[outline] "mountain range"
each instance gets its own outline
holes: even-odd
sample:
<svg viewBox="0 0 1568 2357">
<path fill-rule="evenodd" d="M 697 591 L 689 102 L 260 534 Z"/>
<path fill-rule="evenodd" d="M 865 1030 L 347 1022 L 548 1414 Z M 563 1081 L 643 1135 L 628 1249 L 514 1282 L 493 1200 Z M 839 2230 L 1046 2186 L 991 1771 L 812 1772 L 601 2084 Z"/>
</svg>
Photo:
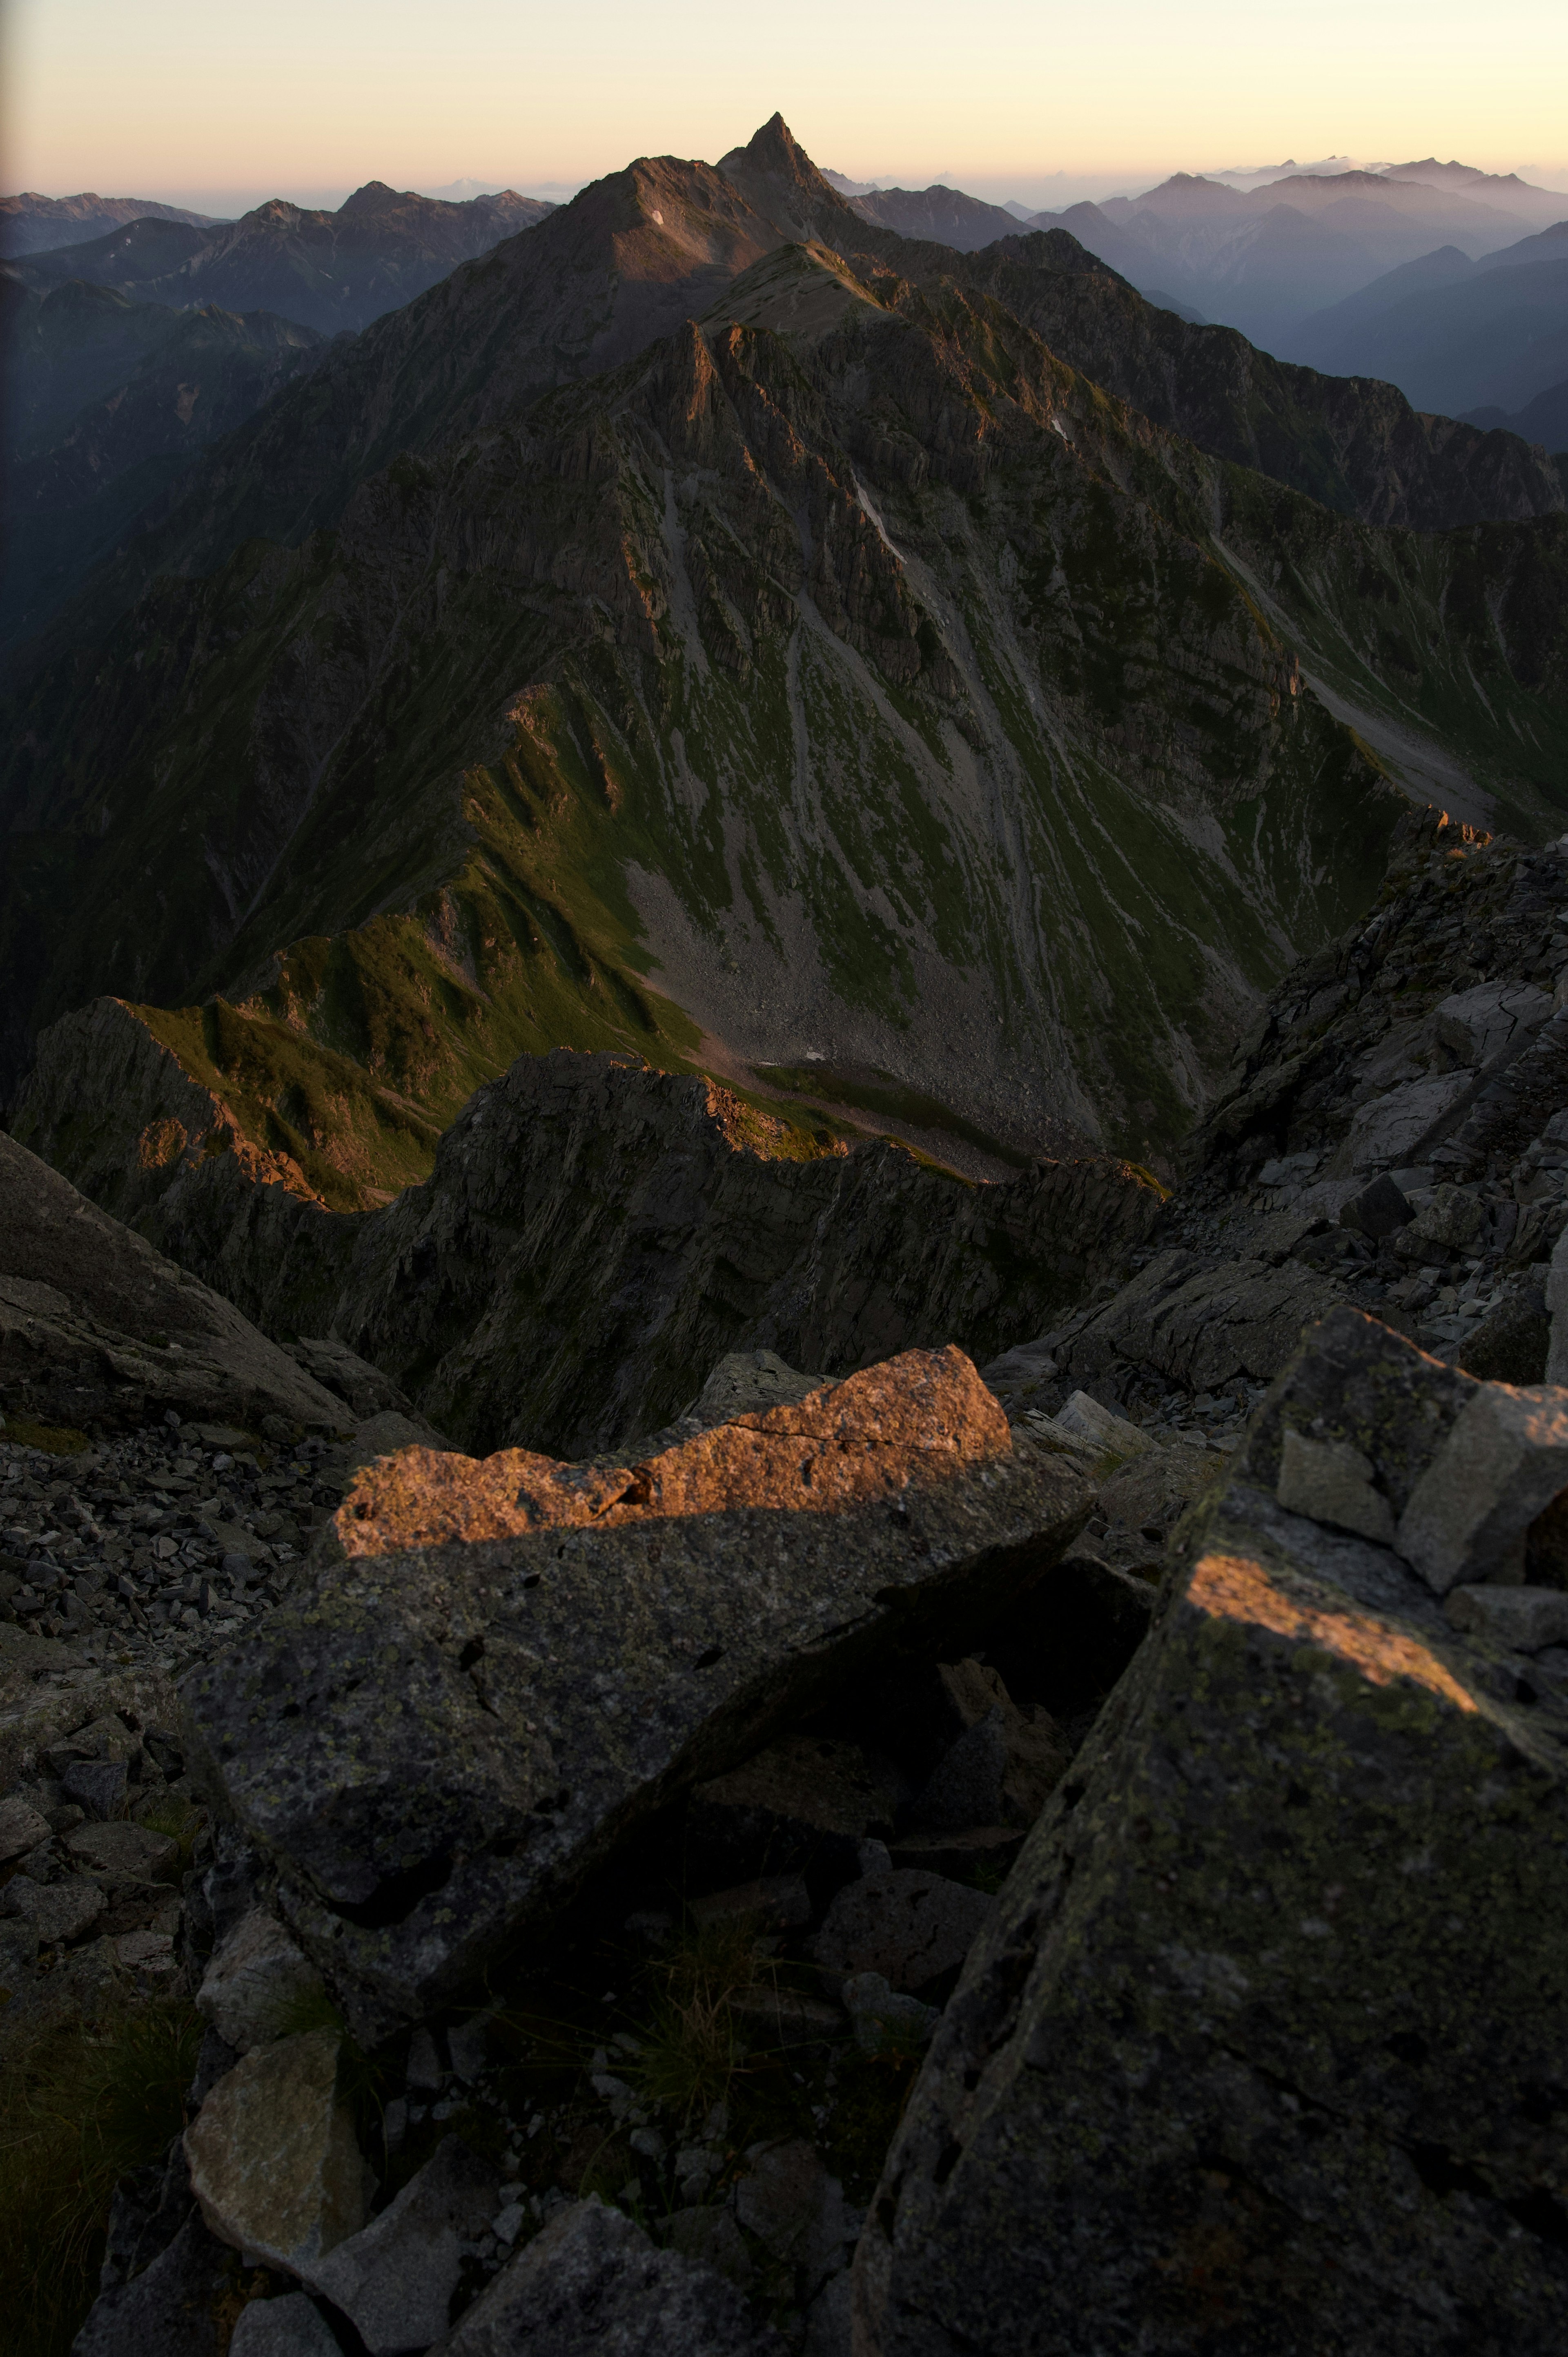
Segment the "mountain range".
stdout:
<svg viewBox="0 0 1568 2357">
<path fill-rule="evenodd" d="M 155 509 L 193 454 L 234 428 L 290 376 L 313 366 L 328 335 L 350 331 L 445 275 L 451 266 L 543 218 L 553 207 L 507 191 L 456 204 L 395 192 L 373 182 L 333 213 L 309 213 L 278 200 L 233 223 L 207 223 L 169 208 L 122 223 L 108 235 L 29 254 L 0 270 L 0 422 L 8 530 L 0 561 L 0 644 L 31 634 L 70 595 L 91 565 Z M 104 199 L 61 199 L 77 229 L 91 228 Z"/>
<path fill-rule="evenodd" d="M 1065 230 L 1155 302 L 1196 323 L 1223 321 L 1277 355 L 1337 374 L 1375 375 L 1396 384 L 1419 407 L 1448 414 L 1487 408 L 1486 424 L 1501 424 L 1568 373 L 1568 299 L 1548 266 L 1565 254 L 1568 196 L 1464 165 L 1428 160 L 1375 170 L 1318 168 L 1246 176 L 1243 188 L 1219 178 L 1180 173 L 1142 194 L 1029 215 L 945 188 L 843 189 L 865 220 L 910 238 L 934 239 L 960 252 L 977 252 L 1029 227 Z M 1487 272 L 1532 266 L 1537 275 L 1504 290 L 1482 284 Z M 1560 436 L 1540 424 L 1527 437 L 1562 447 Z M 1466 298 L 1455 291 L 1461 277 L 1477 282 Z"/>
<path fill-rule="evenodd" d="M 474 1084 L 529 1049 L 613 1046 L 724 1077 L 819 1151 L 837 1123 L 898 1124 L 991 1168 L 1077 1140 L 1167 1165 L 1273 977 L 1365 908 L 1406 792 L 1543 837 L 1568 817 L 1568 518 L 1558 472 L 1514 437 L 1414 414 L 1391 387 L 1322 378 L 1155 308 L 1062 231 L 1015 233 L 973 253 L 901 236 L 832 188 L 777 119 L 714 166 L 645 157 L 344 341 L 195 461 L 154 529 L 123 546 L 14 665 L 0 805 L 13 855 L 0 925 L 14 1087 L 38 1026 L 102 993 L 134 1003 L 147 1047 L 215 1092 L 284 1183 L 346 1209 L 406 1183 Z"/>
<path fill-rule="evenodd" d="M 1350 170 L 1340 174 L 1290 174 L 1245 192 L 1183 173 L 1138 197 L 1073 207 L 1058 216 L 1036 216 L 1036 226 L 1063 226 L 1143 290 L 1160 289 L 1287 357 L 1323 362 L 1317 346 L 1302 341 L 1308 322 L 1394 270 L 1447 245 L 1476 262 L 1568 218 L 1568 198 L 1515 183 L 1503 202 L 1495 189 L 1477 194 L 1476 183 Z"/>
<path fill-rule="evenodd" d="M 134 198 L 102 198 L 91 191 L 57 199 L 30 191 L 0 199 L 0 258 L 10 258 L 94 241 L 126 224 L 149 217 L 199 227 L 219 226 L 212 217 L 159 201 Z"/>
<path fill-rule="evenodd" d="M 1458 414 L 1484 405 L 1511 415 L 1568 376 L 1568 221 L 1474 261 L 1453 245 L 1442 247 L 1311 318 L 1288 341 L 1290 356 L 1335 373 L 1377 375 L 1397 383 L 1418 406 Z"/>
<path fill-rule="evenodd" d="M 51 249 L 27 252 L 8 265 L 22 284 L 42 294 L 73 278 L 109 288 L 133 299 L 175 306 L 212 304 L 240 312 L 265 308 L 322 332 L 359 328 L 435 283 L 457 264 L 544 218 L 553 206 L 510 190 L 454 204 L 370 182 L 354 192 L 336 212 L 304 210 L 279 198 L 231 222 L 203 222 L 166 209 L 123 222 L 87 242 L 63 241 Z"/>
</svg>

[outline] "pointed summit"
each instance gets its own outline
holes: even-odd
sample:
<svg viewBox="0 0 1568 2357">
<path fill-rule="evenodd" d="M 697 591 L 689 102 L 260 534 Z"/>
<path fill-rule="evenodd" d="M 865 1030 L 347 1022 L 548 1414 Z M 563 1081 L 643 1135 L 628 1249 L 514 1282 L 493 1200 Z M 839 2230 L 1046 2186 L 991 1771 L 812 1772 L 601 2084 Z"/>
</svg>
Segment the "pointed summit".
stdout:
<svg viewBox="0 0 1568 2357">
<path fill-rule="evenodd" d="M 717 169 L 744 193 L 755 208 L 787 234 L 800 240 L 819 238 L 831 244 L 840 243 L 847 223 L 865 233 L 860 217 L 828 182 L 793 136 L 781 114 L 777 113 L 745 146 L 737 147 L 720 159 Z"/>
</svg>

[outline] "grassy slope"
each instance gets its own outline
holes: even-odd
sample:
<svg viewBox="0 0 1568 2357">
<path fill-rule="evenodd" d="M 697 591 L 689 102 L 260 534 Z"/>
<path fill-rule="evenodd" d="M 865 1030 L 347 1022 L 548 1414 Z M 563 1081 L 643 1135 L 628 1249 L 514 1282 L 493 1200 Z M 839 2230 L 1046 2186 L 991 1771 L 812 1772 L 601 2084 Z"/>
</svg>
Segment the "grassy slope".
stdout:
<svg viewBox="0 0 1568 2357">
<path fill-rule="evenodd" d="M 918 1085 L 931 974 L 949 970 L 989 1001 L 1006 1055 L 1065 1069 L 1117 1148 L 1145 1159 L 1181 1134 L 1251 994 L 1359 911 L 1393 814 L 1352 739 L 1294 694 L 1288 649 L 1208 540 L 1219 472 L 1073 376 L 998 310 L 952 302 L 890 316 L 864 305 L 802 365 L 764 333 L 719 349 L 718 382 L 679 384 L 680 351 L 539 404 L 523 436 L 478 437 L 439 466 L 401 459 L 331 536 L 288 554 L 252 545 L 209 584 L 158 586 L 121 628 L 86 698 L 80 663 L 37 681 L 22 721 L 52 752 L 70 828 L 21 838 L 40 921 L 64 932 L 41 1014 L 107 987 L 140 1000 L 216 995 L 240 1000 L 250 1046 L 212 1069 L 246 1100 L 301 1162 L 345 1129 L 357 1138 L 325 1161 L 353 1187 L 384 1190 L 424 1167 L 428 1138 L 477 1083 L 528 1049 L 630 1047 L 666 1065 L 695 1059 L 697 1027 L 649 986 L 650 949 L 626 880 L 633 866 L 673 882 L 695 932 L 731 958 L 750 940 L 787 950 L 781 912 L 800 906 L 837 997 L 911 1040 L 896 1089 Z M 1369 531 L 1235 469 L 1223 478 L 1237 541 L 1283 551 L 1273 593 L 1293 616 L 1333 612 L 1383 693 L 1393 672 L 1382 581 L 1397 583 L 1407 645 L 1448 648 L 1422 690 L 1439 722 L 1525 799 L 1561 740 L 1560 621 L 1548 615 L 1530 684 L 1469 583 L 1486 548 L 1522 578 L 1552 558 L 1553 522 L 1422 538 Z M 996 1137 L 996 1097 L 943 1086 L 953 1117 Z M 903 563 L 888 560 L 854 491 L 863 482 Z M 857 408 L 839 389 L 856 367 L 874 388 Z M 1483 696 L 1466 679 L 1481 660 L 1499 674 Z"/>
</svg>

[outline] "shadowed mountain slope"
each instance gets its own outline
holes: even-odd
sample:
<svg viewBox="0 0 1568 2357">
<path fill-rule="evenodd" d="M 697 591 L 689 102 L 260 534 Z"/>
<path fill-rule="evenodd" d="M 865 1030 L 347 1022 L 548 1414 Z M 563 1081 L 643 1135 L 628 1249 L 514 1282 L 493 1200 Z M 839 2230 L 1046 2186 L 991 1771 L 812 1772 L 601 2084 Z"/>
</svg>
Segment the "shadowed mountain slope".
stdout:
<svg viewBox="0 0 1568 2357">
<path fill-rule="evenodd" d="M 22 708 L 6 802 L 24 829 L 70 813 L 68 928 L 39 977 L 39 1019 L 105 989 L 139 1001 L 222 992 L 365 1054 L 377 1029 L 411 1099 L 440 1094 L 450 1050 L 412 1018 L 422 957 L 447 973 L 446 1001 L 497 1067 L 523 1046 L 667 1043 L 695 1058 L 700 1028 L 759 1073 L 816 1055 L 921 1087 L 1015 1147 L 1060 1132 L 1159 1154 L 1193 1116 L 1256 991 L 1358 904 L 1399 805 L 1351 740 L 1296 694 L 1290 654 L 1208 546 L 1212 468 L 1077 378 L 996 307 L 854 275 L 835 255 L 795 248 L 763 258 L 700 331 L 687 326 L 632 364 L 366 482 L 340 523 L 291 554 L 254 548 L 206 583 L 160 583 L 92 660 L 104 685 L 82 704 L 74 660 L 38 675 Z M 383 1011 L 345 1022 L 328 942 L 381 922 L 383 968 L 352 985 Z"/>
<path fill-rule="evenodd" d="M 309 210 L 276 199 L 233 221 L 201 225 L 171 217 L 138 219 L 90 242 L 28 253 L 11 264 L 16 275 L 38 292 L 74 277 L 113 288 L 137 299 L 175 305 L 216 304 L 232 310 L 272 309 L 325 332 L 363 327 L 382 313 L 405 303 L 462 262 L 543 219 L 553 208 L 510 191 L 452 204 L 370 182 L 335 211 Z"/>
<path fill-rule="evenodd" d="M 14 416 L 27 430 L 5 473 L 7 533 L 0 563 L 0 640 L 28 637 L 75 592 L 86 572 L 132 528 L 138 514 L 177 480 L 199 452 L 239 425 L 292 378 L 320 363 L 326 340 L 314 330 L 263 311 L 240 317 L 208 305 L 183 311 L 131 304 L 110 291 L 69 282 L 42 301 L 27 296 L 38 317 L 11 343 Z M 96 379 L 91 393 L 75 408 L 66 404 Z"/>
<path fill-rule="evenodd" d="M 1323 476 L 1341 509 L 1479 500 L 1460 464 L 1523 446 L 1384 410 L 1410 444 L 1368 435 L 1365 393 L 1256 362 L 1241 340 L 1158 315 L 1059 231 L 962 257 L 865 225 L 775 122 L 716 169 L 662 161 L 635 165 L 345 347 L 209 456 L 175 517 L 126 563 L 39 648 L 9 716 L 1 795 L 16 856 L 3 936 L 16 1074 L 34 1027 L 101 993 L 176 1007 L 220 1083 L 242 1064 L 269 1150 L 329 1165 L 347 1090 L 391 1091 L 413 1115 L 383 1159 L 356 1146 L 352 1187 L 385 1189 L 409 1176 L 407 1139 L 524 1049 L 628 1047 L 802 1103 L 936 1107 L 1003 1154 L 1081 1138 L 1146 1158 L 1169 1154 L 1271 980 L 1366 904 L 1399 803 L 1385 770 L 1425 799 L 1432 760 L 1478 805 L 1538 835 L 1562 825 L 1565 521 L 1558 514 L 1416 536 L 1344 514 L 1198 448 L 1142 410 L 1208 406 L 1210 437 Z M 1074 337 L 1141 383 L 1137 410 L 1062 360 Z M 233 548 L 237 521 L 283 507 L 293 527 Z M 1342 395 L 1339 442 L 1308 402 Z"/>
<path fill-rule="evenodd" d="M 217 226 L 214 217 L 157 201 L 134 198 L 102 198 L 91 192 L 54 199 L 32 191 L 0 199 L 0 257 L 12 258 L 91 242 L 134 221 L 154 218 L 201 227 Z"/>
<path fill-rule="evenodd" d="M 338 517 L 356 485 L 403 452 L 433 452 L 557 385 L 613 367 L 707 307 L 743 270 L 782 242 L 819 241 L 861 269 L 884 266 L 916 285 L 957 282 L 999 298 L 1074 367 L 1217 456 L 1261 468 L 1345 512 L 1424 528 L 1561 511 L 1564 492 L 1554 469 L 1509 438 L 1418 419 L 1392 388 L 1348 384 L 1280 367 L 1231 331 L 1198 328 L 1152 307 L 1062 231 L 1009 238 L 968 257 L 874 225 L 830 186 L 777 117 L 717 167 L 647 157 L 592 186 L 525 235 L 505 242 L 337 351 L 206 458 L 174 506 L 93 581 L 64 630 L 73 641 L 104 629 L 156 572 L 209 572 L 252 536 L 294 544 Z"/>
</svg>

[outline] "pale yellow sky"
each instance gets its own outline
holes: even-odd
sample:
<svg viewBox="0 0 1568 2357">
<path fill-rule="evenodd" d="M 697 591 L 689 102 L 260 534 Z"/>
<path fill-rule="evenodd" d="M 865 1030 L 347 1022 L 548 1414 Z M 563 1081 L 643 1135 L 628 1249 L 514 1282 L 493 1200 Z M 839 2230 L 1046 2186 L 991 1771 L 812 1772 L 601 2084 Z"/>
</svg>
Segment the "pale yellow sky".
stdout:
<svg viewBox="0 0 1568 2357">
<path fill-rule="evenodd" d="M 857 177 L 923 185 L 937 176 L 987 195 L 1046 199 L 1050 174 L 1107 175 L 1141 187 L 1171 168 L 1214 169 L 1346 153 L 1366 159 L 1448 158 L 1568 178 L 1568 5 L 1554 0 L 1502 0 L 1487 11 L 1449 0 L 1326 0 L 1284 10 L 1217 0 L 1101 8 L 1053 0 L 1002 0 L 962 13 L 942 0 L 801 0 L 787 10 L 750 11 L 716 0 L 662 9 L 621 0 L 270 0 L 264 8 L 220 7 L 206 0 L 10 0 L 5 14 L 5 188 L 170 197 L 196 192 L 345 189 L 374 176 L 405 187 L 464 178 L 573 187 L 647 151 L 716 157 L 779 107 L 816 160 Z"/>
</svg>

